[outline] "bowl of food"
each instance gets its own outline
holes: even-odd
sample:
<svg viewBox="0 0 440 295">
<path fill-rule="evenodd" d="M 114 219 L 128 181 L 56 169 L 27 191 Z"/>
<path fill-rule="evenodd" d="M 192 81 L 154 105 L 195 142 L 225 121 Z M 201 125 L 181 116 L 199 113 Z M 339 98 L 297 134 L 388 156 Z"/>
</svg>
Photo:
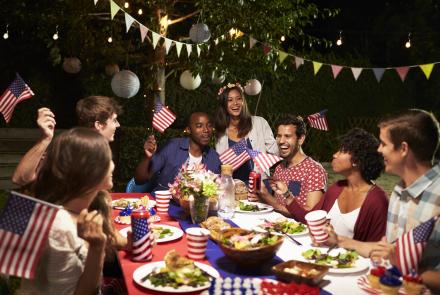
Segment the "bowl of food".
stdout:
<svg viewBox="0 0 440 295">
<path fill-rule="evenodd" d="M 210 231 L 210 235 L 213 240 L 218 240 L 222 230 L 228 229 L 232 226 L 223 219 L 223 218 L 215 216 L 212 216 L 207 218 L 207 220 L 201 223 L 200 226 L 209 230 Z"/>
<path fill-rule="evenodd" d="M 240 200 L 247 200 L 248 190 L 248 189 L 245 183 L 242 181 L 238 179 L 234 179 L 235 187 L 235 200 L 239 201 Z"/>
<path fill-rule="evenodd" d="M 280 263 L 272 267 L 272 271 L 276 275 L 278 279 L 288 282 L 294 281 L 298 283 L 305 283 L 309 285 L 318 285 L 323 278 L 329 271 L 329 267 L 324 265 L 320 265 L 311 263 L 294 260 L 290 260 L 285 262 Z"/>
<path fill-rule="evenodd" d="M 276 253 L 281 246 L 284 240 L 284 237 L 280 235 L 276 235 L 268 232 L 264 233 L 238 228 L 232 228 L 228 229 L 222 230 L 220 234 L 214 238 L 225 255 L 241 266 L 250 267 L 258 265 L 265 261 L 269 260 L 274 257 Z"/>
</svg>

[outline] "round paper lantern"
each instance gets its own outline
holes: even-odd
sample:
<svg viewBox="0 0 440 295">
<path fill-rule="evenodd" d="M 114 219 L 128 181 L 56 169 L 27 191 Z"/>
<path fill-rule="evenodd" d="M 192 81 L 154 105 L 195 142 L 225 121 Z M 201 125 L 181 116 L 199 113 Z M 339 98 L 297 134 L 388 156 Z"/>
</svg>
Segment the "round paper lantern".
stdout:
<svg viewBox="0 0 440 295">
<path fill-rule="evenodd" d="M 136 74 L 128 70 L 122 70 L 114 75 L 111 82 L 111 87 L 116 96 L 126 98 L 130 98 L 136 95 L 139 90 L 140 86 L 140 81 Z"/>
<path fill-rule="evenodd" d="M 111 76 L 112 76 L 120 71 L 119 66 L 116 64 L 113 63 L 111 64 L 106 65 L 105 70 L 106 75 Z"/>
<path fill-rule="evenodd" d="M 81 69 L 81 61 L 76 57 L 70 57 L 68 58 L 64 58 L 63 65 L 62 65 L 65 72 L 69 73 L 74 74 L 78 73 Z"/>
<path fill-rule="evenodd" d="M 222 84 L 225 80 L 225 75 L 220 73 L 217 73 L 215 70 L 212 74 L 212 82 L 215 84 Z"/>
<path fill-rule="evenodd" d="M 180 83 L 182 87 L 188 90 L 193 90 L 199 87 L 201 83 L 201 79 L 199 75 L 198 75 L 195 77 L 193 77 L 191 71 L 187 70 L 183 72 L 180 77 Z"/>
<path fill-rule="evenodd" d="M 262 88 L 262 86 L 260 82 L 256 79 L 252 79 L 247 81 L 245 86 L 244 89 L 246 94 L 251 95 L 256 95 L 260 93 Z"/>
<path fill-rule="evenodd" d="M 191 40 L 196 43 L 202 43 L 206 42 L 210 39 L 211 35 L 211 34 L 207 25 L 203 23 L 196 23 L 198 24 L 193 24 L 190 30 L 189 35 Z"/>
</svg>

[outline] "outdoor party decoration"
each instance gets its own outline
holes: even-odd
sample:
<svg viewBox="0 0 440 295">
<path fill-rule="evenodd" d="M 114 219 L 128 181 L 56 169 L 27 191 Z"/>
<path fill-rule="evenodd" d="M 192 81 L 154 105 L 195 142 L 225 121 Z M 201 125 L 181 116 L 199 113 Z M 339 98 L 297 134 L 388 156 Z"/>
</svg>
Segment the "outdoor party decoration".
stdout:
<svg viewBox="0 0 440 295">
<path fill-rule="evenodd" d="M 12 117 L 13 112 L 16 105 L 21 102 L 34 96 L 34 93 L 24 81 L 17 72 L 15 79 L 5 91 L 0 98 L 0 111 L 5 119 L 6 123 L 8 123 Z"/>
<path fill-rule="evenodd" d="M 248 149 L 248 152 L 250 156 L 253 160 L 256 165 L 258 166 L 261 171 L 265 171 L 271 167 L 275 164 L 282 160 L 282 158 L 278 156 L 271 154 L 267 153 L 263 153 L 258 151 Z"/>
<path fill-rule="evenodd" d="M 105 70 L 106 75 L 111 76 L 112 76 L 120 71 L 120 69 L 118 65 L 114 63 L 113 63 L 106 65 Z"/>
<path fill-rule="evenodd" d="M 260 93 L 262 88 L 262 86 L 258 79 L 252 79 L 247 81 L 245 86 L 244 89 L 246 94 L 251 95 L 256 95 Z"/>
<path fill-rule="evenodd" d="M 192 41 L 196 43 L 203 43 L 207 42 L 210 38 L 211 34 L 207 25 L 203 23 L 196 23 L 198 24 L 193 24 L 189 32 L 189 36 Z"/>
<path fill-rule="evenodd" d="M 247 150 L 246 140 L 243 137 L 243 139 L 236 143 L 225 151 L 219 156 L 220 161 L 224 164 L 229 164 L 233 166 L 234 171 L 240 167 L 247 161 L 251 158 Z"/>
<path fill-rule="evenodd" d="M 63 64 L 62 66 L 65 72 L 73 74 L 79 73 L 81 69 L 81 61 L 76 57 L 67 57 L 69 58 L 64 58 Z"/>
<path fill-rule="evenodd" d="M 0 249 L 2 249 L 2 262 L 1 273 L 29 279 L 33 279 L 40 258 L 47 241 L 49 232 L 56 215 L 58 211 L 61 207 L 11 191 L 6 198 L 0 219 Z"/>
<path fill-rule="evenodd" d="M 176 117 L 166 106 L 162 105 L 162 104 L 163 103 L 157 102 L 155 106 L 152 123 L 152 127 L 162 133 L 175 121 Z"/>
<path fill-rule="evenodd" d="M 326 119 L 325 114 L 327 111 L 328 110 L 323 110 L 319 112 L 312 114 L 307 117 L 307 119 L 312 127 L 319 130 L 328 131 L 328 124 Z"/>
<path fill-rule="evenodd" d="M 128 70 L 122 70 L 114 75 L 111 82 L 111 87 L 114 93 L 119 97 L 130 98 L 136 95 L 140 87 L 140 83 L 139 79 L 136 74 Z"/>
<path fill-rule="evenodd" d="M 198 75 L 195 77 L 193 77 L 192 72 L 188 70 L 187 70 L 183 72 L 180 77 L 180 83 L 182 87 L 188 90 L 193 90 L 199 87 L 201 83 L 201 80 L 200 75 L 196 74 Z"/>
<path fill-rule="evenodd" d="M 212 83 L 217 84 L 222 84 L 225 80 L 226 77 L 225 74 L 219 73 L 217 71 L 213 71 L 212 76 Z"/>
</svg>

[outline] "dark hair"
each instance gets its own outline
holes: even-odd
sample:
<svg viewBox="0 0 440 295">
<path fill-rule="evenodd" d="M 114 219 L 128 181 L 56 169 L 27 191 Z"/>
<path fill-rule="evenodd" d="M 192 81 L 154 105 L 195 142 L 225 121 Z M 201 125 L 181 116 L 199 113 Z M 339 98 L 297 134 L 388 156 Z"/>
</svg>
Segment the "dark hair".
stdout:
<svg viewBox="0 0 440 295">
<path fill-rule="evenodd" d="M 78 101 L 76 106 L 76 110 L 78 122 L 79 126 L 93 128 L 96 121 L 100 122 L 101 124 L 105 124 L 108 119 L 114 114 L 120 115 L 122 112 L 122 107 L 113 99 L 109 97 L 103 96 L 89 96 Z"/>
<path fill-rule="evenodd" d="M 64 132 L 57 136 L 48 147 L 45 159 L 36 180 L 34 187 L 34 193 L 36 197 L 54 204 L 64 204 L 73 198 L 80 197 L 100 184 L 108 173 L 112 157 L 108 141 L 99 133 L 89 128 L 78 127 Z"/>
<path fill-rule="evenodd" d="M 199 114 L 207 116 L 211 121 L 209 114 L 204 111 L 198 110 L 193 110 L 195 111 L 191 111 L 191 113 L 187 116 L 186 121 L 186 126 L 184 127 L 189 127 L 191 122 L 191 119 L 194 114 Z"/>
<path fill-rule="evenodd" d="M 291 125 L 296 126 L 296 136 L 299 138 L 304 135 L 304 137 L 307 133 L 306 123 L 304 121 L 301 116 L 295 116 L 291 114 L 287 114 L 282 117 L 277 121 L 275 129 L 276 131 L 280 125 Z"/>
<path fill-rule="evenodd" d="M 360 128 L 355 128 L 350 130 L 340 138 L 341 143 L 340 148 L 341 151 L 349 153 L 351 156 L 352 163 L 357 165 L 364 180 L 368 182 L 377 179 L 380 175 L 384 168 L 384 160 L 381 154 L 377 151 L 379 144 L 379 142 L 375 136 Z"/>
<path fill-rule="evenodd" d="M 432 161 L 439 144 L 439 123 L 432 113 L 418 109 L 411 109 L 390 115 L 382 119 L 378 124 L 379 128 L 388 128 L 391 141 L 396 149 L 400 147 L 402 142 L 406 142 L 417 160 L 422 161 Z"/>
<path fill-rule="evenodd" d="M 218 97 L 220 104 L 217 110 L 214 124 L 217 138 L 221 137 L 225 133 L 226 129 L 229 125 L 230 121 L 230 117 L 227 111 L 228 95 L 231 90 L 237 90 L 240 94 L 243 99 L 243 104 L 242 109 L 240 114 L 240 118 L 238 126 L 238 136 L 243 137 L 247 135 L 251 131 L 252 127 L 252 119 L 242 88 L 238 86 L 230 87 L 226 87 L 222 93 Z"/>
</svg>

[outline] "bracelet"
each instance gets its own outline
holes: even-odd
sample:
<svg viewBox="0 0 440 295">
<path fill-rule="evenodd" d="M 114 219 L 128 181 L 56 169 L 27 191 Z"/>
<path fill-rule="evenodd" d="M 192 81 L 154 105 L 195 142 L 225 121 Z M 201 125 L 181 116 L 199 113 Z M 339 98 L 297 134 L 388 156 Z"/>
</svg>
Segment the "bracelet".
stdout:
<svg viewBox="0 0 440 295">
<path fill-rule="evenodd" d="M 288 189 L 286 192 L 282 194 L 282 195 L 285 201 L 290 195 L 290 191 Z"/>
</svg>

